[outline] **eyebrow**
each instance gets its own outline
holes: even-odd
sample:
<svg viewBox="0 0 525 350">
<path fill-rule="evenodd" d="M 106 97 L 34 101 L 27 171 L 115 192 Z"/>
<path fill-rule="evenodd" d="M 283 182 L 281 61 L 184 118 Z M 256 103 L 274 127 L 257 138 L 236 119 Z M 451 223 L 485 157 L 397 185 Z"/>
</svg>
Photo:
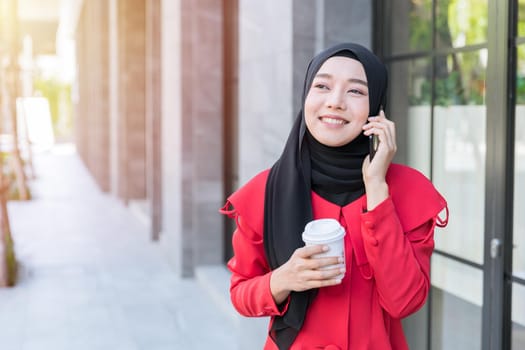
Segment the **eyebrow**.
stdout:
<svg viewBox="0 0 525 350">
<path fill-rule="evenodd" d="M 365 86 L 368 87 L 368 85 L 366 81 L 360 79 L 354 78 L 349 78 L 348 81 L 353 83 L 357 83 Z M 319 73 L 314 77 L 327 78 L 332 78 L 334 77 L 330 74 L 326 73 Z"/>
</svg>

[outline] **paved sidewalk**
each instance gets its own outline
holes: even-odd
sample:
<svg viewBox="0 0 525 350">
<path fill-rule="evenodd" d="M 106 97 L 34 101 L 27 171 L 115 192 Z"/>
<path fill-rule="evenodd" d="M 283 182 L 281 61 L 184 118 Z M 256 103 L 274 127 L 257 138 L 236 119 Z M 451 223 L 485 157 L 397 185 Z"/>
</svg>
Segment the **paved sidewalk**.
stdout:
<svg viewBox="0 0 525 350">
<path fill-rule="evenodd" d="M 211 300 L 206 291 L 193 279 L 178 279 L 170 268 L 160 247 L 149 240 L 145 226 L 116 199 L 99 191 L 76 154 L 69 152 L 67 147 L 59 146 L 52 153 L 37 155 L 34 166 L 38 178 L 30 183 L 34 199 L 26 202 L 9 202 L 9 213 L 17 257 L 21 265 L 21 279 L 15 288 L 0 289 L 0 350 L 30 350 L 95 349 L 121 350 L 194 349 L 234 349 L 234 323 Z"/>
</svg>

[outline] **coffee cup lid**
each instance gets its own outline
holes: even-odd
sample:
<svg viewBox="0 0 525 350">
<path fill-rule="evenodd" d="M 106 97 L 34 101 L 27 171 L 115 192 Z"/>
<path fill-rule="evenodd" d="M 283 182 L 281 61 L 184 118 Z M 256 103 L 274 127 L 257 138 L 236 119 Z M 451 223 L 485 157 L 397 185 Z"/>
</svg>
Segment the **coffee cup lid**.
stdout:
<svg viewBox="0 0 525 350">
<path fill-rule="evenodd" d="M 311 221 L 306 225 L 303 234 L 303 240 L 314 241 L 325 241 L 330 240 L 337 239 L 345 235 L 345 231 L 337 220 L 329 218 L 324 219 L 319 219 Z"/>
</svg>

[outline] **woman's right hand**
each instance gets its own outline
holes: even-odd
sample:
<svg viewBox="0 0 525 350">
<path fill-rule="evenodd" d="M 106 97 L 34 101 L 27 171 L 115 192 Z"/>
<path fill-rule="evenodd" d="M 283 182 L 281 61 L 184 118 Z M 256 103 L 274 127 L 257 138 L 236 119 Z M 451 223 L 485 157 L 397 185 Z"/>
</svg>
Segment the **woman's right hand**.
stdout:
<svg viewBox="0 0 525 350">
<path fill-rule="evenodd" d="M 340 274 L 345 272 L 345 269 L 334 265 L 343 263 L 342 257 L 312 257 L 314 255 L 326 252 L 329 247 L 321 245 L 314 245 L 297 248 L 288 261 L 273 271 L 270 280 L 270 289 L 276 304 L 280 304 L 286 300 L 291 291 L 299 292 L 315 288 L 337 285 L 342 282 L 338 277 Z"/>
</svg>

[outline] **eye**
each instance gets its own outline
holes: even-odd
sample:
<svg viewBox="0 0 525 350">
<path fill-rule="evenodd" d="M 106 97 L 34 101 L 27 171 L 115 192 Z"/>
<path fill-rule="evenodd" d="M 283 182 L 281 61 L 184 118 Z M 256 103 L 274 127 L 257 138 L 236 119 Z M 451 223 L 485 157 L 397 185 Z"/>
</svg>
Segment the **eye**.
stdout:
<svg viewBox="0 0 525 350">
<path fill-rule="evenodd" d="M 349 89 L 348 92 L 354 94 L 360 95 L 364 95 L 366 94 L 362 91 L 358 89 L 356 89 L 352 88 L 354 89 Z"/>
<path fill-rule="evenodd" d="M 316 83 L 315 82 L 314 87 L 318 89 L 325 90 L 329 89 L 328 86 L 323 83 Z"/>
</svg>

